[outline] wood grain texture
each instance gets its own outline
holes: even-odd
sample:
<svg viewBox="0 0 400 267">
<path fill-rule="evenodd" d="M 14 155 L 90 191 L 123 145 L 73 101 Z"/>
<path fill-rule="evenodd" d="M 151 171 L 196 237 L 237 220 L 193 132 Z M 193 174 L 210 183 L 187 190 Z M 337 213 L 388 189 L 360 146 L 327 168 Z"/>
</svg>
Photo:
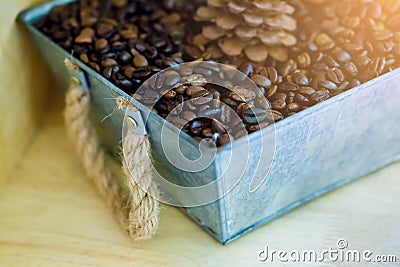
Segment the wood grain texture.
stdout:
<svg viewBox="0 0 400 267">
<path fill-rule="evenodd" d="M 293 249 L 315 249 L 320 251 L 329 247 L 334 247 L 338 238 L 346 238 L 353 249 L 369 249 L 377 253 L 397 254 L 400 261 L 400 205 L 398 196 L 400 195 L 400 164 L 395 164 L 318 199 L 226 246 L 220 245 L 176 208 L 166 206 L 162 206 L 160 232 L 151 242 L 133 243 L 124 235 L 89 181 L 84 175 L 81 165 L 65 136 L 60 110 L 55 110 L 48 120 L 45 127 L 39 134 L 22 162 L 9 180 L 0 190 L 0 266 L 166 266 L 280 266 L 280 264 L 261 263 L 257 259 L 257 252 L 267 244 L 272 249 L 285 249 L 289 251 Z M 337 263 L 320 266 L 354 266 L 354 264 Z"/>
<path fill-rule="evenodd" d="M 48 75 L 47 68 L 37 54 L 36 50 L 33 46 L 26 33 L 17 24 L 15 20 L 19 11 L 32 5 L 44 2 L 36 0 L 1 0 L 0 5 L 0 71 L 1 75 L 0 92 L 0 184 L 9 176 L 16 163 L 20 160 L 23 154 L 41 121 L 42 115 L 49 105 L 46 96 L 51 83 L 51 79 Z"/>
</svg>

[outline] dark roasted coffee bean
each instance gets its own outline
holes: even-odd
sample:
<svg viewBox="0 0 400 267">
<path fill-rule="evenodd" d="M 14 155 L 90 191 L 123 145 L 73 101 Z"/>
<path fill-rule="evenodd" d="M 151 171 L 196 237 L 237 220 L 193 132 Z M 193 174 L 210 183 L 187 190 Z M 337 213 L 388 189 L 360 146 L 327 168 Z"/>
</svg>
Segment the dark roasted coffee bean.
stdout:
<svg viewBox="0 0 400 267">
<path fill-rule="evenodd" d="M 252 124 L 258 123 L 266 119 L 266 111 L 261 109 L 255 108 L 249 108 L 244 112 L 243 117 L 243 119 L 245 123 Z"/>
<path fill-rule="evenodd" d="M 328 70 L 327 74 L 327 78 L 331 81 L 337 84 L 338 84 L 344 81 L 344 77 L 345 78 L 342 71 L 341 70 L 337 68 L 333 68 L 333 69 Z"/>
<path fill-rule="evenodd" d="M 219 133 L 225 133 L 226 131 L 226 130 L 223 124 L 220 122 L 214 119 L 213 119 L 211 124 L 214 130 Z"/>
<path fill-rule="evenodd" d="M 206 91 L 202 92 L 197 93 L 199 94 L 194 94 L 192 99 L 190 100 L 196 105 L 203 105 L 210 102 L 213 98 L 213 95 L 209 92 Z"/>
<path fill-rule="evenodd" d="M 165 84 L 169 86 L 172 86 L 177 84 L 181 79 L 180 74 L 176 72 L 171 70 L 172 71 L 168 71 L 163 74 L 166 78 L 165 79 Z"/>
<path fill-rule="evenodd" d="M 284 110 L 286 107 L 286 102 L 284 100 L 278 99 L 277 100 L 273 100 L 271 103 L 271 105 L 272 109 L 277 110 Z"/>
<path fill-rule="evenodd" d="M 287 98 L 287 94 L 285 93 L 276 93 L 270 98 L 273 102 L 273 100 L 279 100 L 286 101 Z"/>
<path fill-rule="evenodd" d="M 105 68 L 110 66 L 114 66 L 118 65 L 117 61 L 111 58 L 106 58 L 101 61 L 101 65 Z"/>
<path fill-rule="evenodd" d="M 326 80 L 322 80 L 324 81 L 320 81 L 319 84 L 322 88 L 330 90 L 337 90 L 337 86 L 334 82 Z"/>
<path fill-rule="evenodd" d="M 193 86 L 193 85 L 189 87 L 186 90 L 186 94 L 191 97 L 194 97 L 192 96 L 196 95 L 207 92 L 207 90 L 200 86 Z"/>
<path fill-rule="evenodd" d="M 297 84 L 300 85 L 304 86 L 309 84 L 309 80 L 307 76 L 301 72 L 295 72 L 292 76 L 292 81 Z"/>
<path fill-rule="evenodd" d="M 287 107 L 288 112 L 299 112 L 301 109 L 301 105 L 295 102 L 288 104 Z"/>
<path fill-rule="evenodd" d="M 108 48 L 108 41 L 106 39 L 102 38 L 97 40 L 96 39 L 95 45 L 95 49 L 98 51 L 104 51 L 107 46 Z"/>
<path fill-rule="evenodd" d="M 312 95 L 316 90 L 311 87 L 302 87 L 299 89 L 299 93 L 303 95 L 308 96 Z"/>
<path fill-rule="evenodd" d="M 254 73 L 253 65 L 249 63 L 245 63 L 241 64 L 238 68 L 238 70 L 242 72 L 247 76 L 248 76 Z"/>
<path fill-rule="evenodd" d="M 317 102 L 321 102 L 326 100 L 330 97 L 329 92 L 328 90 L 324 89 L 314 92 L 311 96 L 311 99 Z"/>
<path fill-rule="evenodd" d="M 231 137 L 228 135 L 230 134 L 224 133 L 220 135 L 218 139 L 218 144 L 219 146 L 223 146 L 231 142 Z"/>
<path fill-rule="evenodd" d="M 122 80 L 118 80 L 117 79 L 116 84 L 126 90 L 128 90 L 132 88 L 132 83 L 127 79 L 120 79 Z"/>
<path fill-rule="evenodd" d="M 144 67 L 148 66 L 148 62 L 146 58 L 142 55 L 136 55 L 133 60 L 133 63 L 135 67 Z"/>
<path fill-rule="evenodd" d="M 203 122 L 199 121 L 200 120 L 196 120 L 192 122 L 190 126 L 190 129 L 193 134 L 197 136 L 201 135 L 202 129 L 203 131 L 204 126 Z"/>
<path fill-rule="evenodd" d="M 110 24 L 104 23 L 100 23 L 97 27 L 97 35 L 103 38 L 109 38 L 114 32 L 114 26 Z"/>
<path fill-rule="evenodd" d="M 214 133 L 215 134 L 213 130 L 210 128 L 206 128 L 202 130 L 202 136 L 206 138 L 210 138 L 214 137 Z"/>
<path fill-rule="evenodd" d="M 90 67 L 98 72 L 100 72 L 100 68 L 98 64 L 94 62 L 89 62 L 88 64 Z"/>
<path fill-rule="evenodd" d="M 151 71 L 150 69 L 145 67 L 146 68 L 139 68 L 134 71 L 132 75 L 132 77 L 138 79 L 142 79 L 147 77 L 151 75 Z"/>
<path fill-rule="evenodd" d="M 271 81 L 266 77 L 261 75 L 253 75 L 255 76 L 251 77 L 252 80 L 257 86 L 262 87 L 267 87 L 271 85 Z"/>
<path fill-rule="evenodd" d="M 247 131 L 251 132 L 249 133 L 257 131 L 266 127 L 271 124 L 270 123 L 270 122 L 266 120 L 261 122 L 260 122 L 256 124 L 250 125 L 246 127 Z"/>
<path fill-rule="evenodd" d="M 125 51 L 122 51 L 119 57 L 120 61 L 125 64 L 129 64 L 127 63 L 131 62 L 132 58 L 132 56 L 129 52 Z"/>
<path fill-rule="evenodd" d="M 85 43 L 89 43 L 89 44 L 93 42 L 93 40 L 94 34 L 95 34 L 93 29 L 89 27 L 87 27 L 83 29 L 79 35 L 75 38 L 75 42 L 80 44 Z"/>
<path fill-rule="evenodd" d="M 353 77 L 357 76 L 358 74 L 358 69 L 356 65 L 352 62 L 347 62 L 343 67 L 343 68 L 347 73 L 349 75 Z"/>
<path fill-rule="evenodd" d="M 311 58 L 309 54 L 310 53 L 305 52 L 297 56 L 297 61 L 301 67 L 305 68 L 311 65 Z"/>
<path fill-rule="evenodd" d="M 267 98 L 271 98 L 277 91 L 278 90 L 278 86 L 277 85 L 273 85 L 268 88 L 268 89 L 264 94 Z M 266 96 L 265 94 L 266 92 Z"/>
<path fill-rule="evenodd" d="M 329 70 L 329 66 L 327 64 L 323 63 L 317 63 L 313 65 L 312 68 L 313 70 L 322 71 L 327 71 Z"/>
<path fill-rule="evenodd" d="M 103 71 L 103 76 L 107 78 L 107 79 L 111 79 L 110 78 L 113 72 L 113 66 L 110 66 L 106 67 Z"/>
<path fill-rule="evenodd" d="M 174 88 L 174 89 L 178 94 L 183 95 L 186 91 L 188 87 L 189 86 L 183 85 L 179 85 L 179 86 Z"/>
<path fill-rule="evenodd" d="M 306 106 L 310 106 L 315 102 L 313 101 L 309 98 L 301 94 L 296 94 L 294 100 L 301 105 Z"/>
<path fill-rule="evenodd" d="M 347 52 L 344 50 L 340 48 L 336 48 L 333 50 L 333 54 L 336 59 L 341 62 L 345 62 L 351 60 L 351 55 Z"/>
<path fill-rule="evenodd" d="M 132 78 L 133 74 L 133 72 L 137 69 L 133 68 L 135 67 L 129 66 L 125 68 L 124 71 L 124 75 L 128 78 Z"/>
<path fill-rule="evenodd" d="M 316 45 L 322 50 L 329 50 L 335 47 L 335 43 L 327 34 L 321 33 L 316 36 L 315 41 Z"/>
<path fill-rule="evenodd" d="M 341 83 L 338 87 L 339 94 L 341 91 L 343 91 L 347 90 L 349 86 L 349 82 L 347 81 L 345 81 Z"/>
<path fill-rule="evenodd" d="M 161 92 L 162 95 L 167 99 L 174 99 L 177 93 L 175 92 L 177 91 L 172 90 L 168 90 L 165 92 Z"/>
<path fill-rule="evenodd" d="M 255 99 L 256 97 L 256 93 L 250 89 L 243 87 L 239 86 L 235 86 L 232 90 L 231 94 L 230 95 L 231 99 L 233 99 L 234 101 L 243 102 L 241 101 L 248 102 L 249 102 Z"/>
<path fill-rule="evenodd" d="M 285 82 L 281 84 L 277 87 L 281 90 L 287 92 L 291 92 L 299 90 L 299 86 L 297 84 L 286 82 Z"/>
<path fill-rule="evenodd" d="M 322 59 L 322 63 L 326 64 L 327 66 L 331 68 L 340 67 L 340 64 L 336 61 L 330 56 L 324 56 Z"/>
<path fill-rule="evenodd" d="M 80 60 L 86 64 L 88 64 L 89 63 L 89 59 L 87 55 L 87 54 L 84 53 L 80 55 Z"/>
<path fill-rule="evenodd" d="M 288 61 L 284 63 L 279 66 L 278 71 L 281 75 L 285 77 L 286 76 L 292 72 L 297 68 L 297 66 L 296 62 L 292 60 L 288 60 Z"/>
</svg>

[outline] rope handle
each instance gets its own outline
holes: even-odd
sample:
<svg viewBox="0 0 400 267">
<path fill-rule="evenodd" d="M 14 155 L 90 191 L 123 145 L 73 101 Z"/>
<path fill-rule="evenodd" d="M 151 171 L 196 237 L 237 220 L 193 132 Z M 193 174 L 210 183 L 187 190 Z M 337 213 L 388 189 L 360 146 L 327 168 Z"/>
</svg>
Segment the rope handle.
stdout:
<svg viewBox="0 0 400 267">
<path fill-rule="evenodd" d="M 122 160 L 123 177 L 119 177 L 112 171 L 112 167 L 106 157 L 106 153 L 101 146 L 94 128 L 89 118 L 90 104 L 90 92 L 84 89 L 80 79 L 71 79 L 70 85 L 66 95 L 64 116 L 67 133 L 73 142 L 88 177 L 92 179 L 100 194 L 104 198 L 117 220 L 129 237 L 135 240 L 148 240 L 157 233 L 159 221 L 159 202 L 157 201 L 159 194 L 158 188 L 152 181 L 150 150 L 150 144 L 148 136 L 135 134 L 129 128 L 122 146 L 125 156 Z M 80 68 L 65 58 L 65 65 L 70 73 L 82 73 Z M 116 104 L 118 108 L 136 109 L 130 103 L 119 98 Z"/>
</svg>

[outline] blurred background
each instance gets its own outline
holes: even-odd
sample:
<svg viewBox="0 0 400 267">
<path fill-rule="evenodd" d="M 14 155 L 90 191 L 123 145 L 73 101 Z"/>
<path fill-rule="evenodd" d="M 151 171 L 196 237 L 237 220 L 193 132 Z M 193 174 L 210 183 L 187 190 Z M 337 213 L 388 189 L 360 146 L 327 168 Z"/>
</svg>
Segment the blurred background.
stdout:
<svg viewBox="0 0 400 267">
<path fill-rule="evenodd" d="M 47 68 L 28 39 L 27 34 L 23 34 L 23 29 L 16 24 L 15 20 L 18 13 L 25 8 L 45 2 L 46 1 L 24 0 L 2 0 L 0 4 L 0 71 L 1 75 L 0 98 L 0 183 L 4 181 L 12 169 L 21 158 L 25 149 L 35 133 L 35 130 L 40 124 L 43 112 L 48 108 L 50 104 L 47 97 L 51 83 L 51 78 L 48 74 Z"/>
</svg>

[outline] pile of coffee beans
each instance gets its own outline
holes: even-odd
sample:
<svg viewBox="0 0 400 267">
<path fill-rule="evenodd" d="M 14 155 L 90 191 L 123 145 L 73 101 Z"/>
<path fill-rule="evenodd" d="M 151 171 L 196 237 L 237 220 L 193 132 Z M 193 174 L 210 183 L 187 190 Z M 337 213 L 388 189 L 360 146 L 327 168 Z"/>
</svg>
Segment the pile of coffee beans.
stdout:
<svg viewBox="0 0 400 267">
<path fill-rule="evenodd" d="M 168 67 L 192 60 L 206 58 L 204 49 L 196 44 L 196 35 L 201 32 L 202 24 L 193 20 L 196 9 L 204 0 L 189 1 L 185 0 L 137 0 L 133 1 L 123 0 L 100 1 L 96 0 L 82 0 L 62 6 L 54 7 L 48 15 L 35 24 L 39 29 L 67 51 L 98 72 L 124 91 L 146 104 L 156 100 L 153 110 L 165 118 L 170 117 L 172 122 L 197 139 L 209 138 L 221 146 L 235 139 L 299 112 L 392 70 L 400 67 L 400 0 L 380 0 L 326 1 L 322 3 L 313 3 L 309 1 L 290 0 L 297 10 L 295 14 L 298 24 L 296 35 L 298 43 L 289 50 L 288 60 L 280 62 L 270 57 L 265 64 L 252 63 L 247 57 L 222 58 L 219 62 L 235 67 L 249 77 L 260 89 L 261 94 L 233 85 L 224 87 L 206 83 L 178 83 L 181 75 L 173 72 L 161 83 L 177 86 L 166 92 L 147 91 L 140 95 L 135 94 L 137 89 L 154 74 Z M 225 126 L 230 110 L 235 111 L 245 126 L 233 132 Z M 262 96 L 269 100 L 272 110 L 255 99 Z M 203 118 L 198 114 L 217 115 L 216 119 Z M 220 101 L 230 108 L 225 110 L 216 103 Z M 179 105 L 188 100 L 192 100 L 191 104 Z M 204 70 L 204 77 L 212 70 Z"/>
<path fill-rule="evenodd" d="M 127 93 L 132 94 L 147 79 L 162 69 L 182 63 L 186 59 L 182 53 L 184 47 L 193 35 L 196 26 L 191 21 L 194 13 L 198 5 L 198 1 L 168 0 L 161 1 L 153 0 L 138 0 L 134 1 L 122 0 L 115 1 L 82 0 L 53 8 L 46 17 L 38 21 L 36 25 L 41 31 L 62 47 L 108 79 Z"/>
</svg>

